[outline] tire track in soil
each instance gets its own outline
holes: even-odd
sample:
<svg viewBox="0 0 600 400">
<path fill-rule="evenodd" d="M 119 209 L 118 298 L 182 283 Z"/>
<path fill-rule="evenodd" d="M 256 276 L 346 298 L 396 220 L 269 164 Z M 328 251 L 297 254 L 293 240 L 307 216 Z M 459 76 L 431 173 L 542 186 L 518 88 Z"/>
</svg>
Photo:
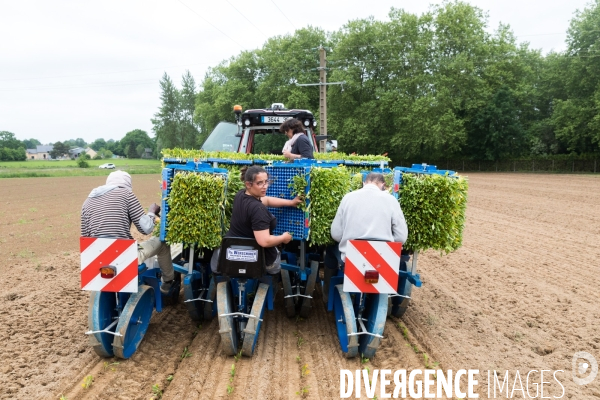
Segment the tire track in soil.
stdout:
<svg viewBox="0 0 600 400">
<path fill-rule="evenodd" d="M 166 378 L 175 372 L 180 362 L 180 355 L 185 347 L 192 341 L 193 325 L 180 322 L 188 318 L 186 308 L 180 303 L 175 306 L 168 306 L 160 313 L 154 312 L 147 332 L 136 353 L 128 361 L 116 358 L 96 358 L 97 362 L 89 365 L 89 369 L 80 373 L 81 378 L 62 391 L 67 398 L 86 399 L 103 399 L 108 397 L 118 399 L 132 399 L 139 398 L 141 393 L 146 393 L 145 397 L 152 396 L 152 386 L 156 384 L 163 390 L 168 384 Z M 94 379 L 92 386 L 86 389 L 81 386 L 81 382 L 86 375 L 92 375 Z"/>
<path fill-rule="evenodd" d="M 220 336 L 218 332 L 218 324 L 215 318 L 212 322 L 203 322 L 202 327 L 193 340 L 188 349 L 192 354 L 192 356 L 183 360 L 175 372 L 173 380 L 164 394 L 163 399 L 195 399 L 199 398 L 207 382 L 214 382 L 211 375 L 218 374 L 219 367 L 216 362 L 221 358 Z"/>
<path fill-rule="evenodd" d="M 277 303 L 283 304 L 281 289 L 276 295 L 276 301 L 281 297 L 281 302 L 277 301 L 273 311 L 266 310 L 253 357 L 243 357 L 243 362 L 246 368 L 246 374 L 238 380 L 236 378 L 236 386 L 240 386 L 240 390 L 237 394 L 239 399 L 275 399 L 278 393 L 282 392 L 282 382 L 286 382 L 289 373 L 288 368 L 284 368 L 289 356 L 285 352 L 286 346 L 285 339 L 289 334 L 287 320 L 282 307 L 277 307 Z"/>
<path fill-rule="evenodd" d="M 334 398 L 339 397 L 339 371 L 342 369 L 358 369 L 357 364 L 355 360 L 346 359 L 342 352 L 337 335 L 337 330 L 333 313 L 327 311 L 326 306 L 323 302 L 322 292 L 319 286 L 315 291 L 313 302 L 313 308 L 308 320 L 304 322 L 310 323 L 308 331 L 310 335 L 309 340 L 311 356 L 315 361 L 313 365 L 311 365 L 314 375 L 318 380 L 318 384 L 317 389 L 321 398 Z"/>
</svg>

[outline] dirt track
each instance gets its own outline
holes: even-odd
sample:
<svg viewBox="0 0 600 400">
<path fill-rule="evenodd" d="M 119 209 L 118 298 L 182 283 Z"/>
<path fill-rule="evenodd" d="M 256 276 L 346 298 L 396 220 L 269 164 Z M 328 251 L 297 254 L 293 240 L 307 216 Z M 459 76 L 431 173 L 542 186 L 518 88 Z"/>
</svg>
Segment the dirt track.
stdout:
<svg viewBox="0 0 600 400">
<path fill-rule="evenodd" d="M 181 304 L 154 316 L 140 349 L 130 360 L 101 359 L 90 350 L 85 337 L 88 295 L 79 290 L 78 228 L 80 207 L 88 191 L 102 183 L 103 177 L 2 179 L 5 189 L 2 200 L 0 250 L 6 260 L 0 275 L 0 337 L 5 345 L 0 350 L 0 398 L 34 399 L 59 398 L 61 394 L 71 399 L 147 399 L 153 396 L 152 386 L 157 384 L 165 399 L 195 399 L 228 398 L 274 399 L 301 398 L 295 393 L 307 388 L 306 399 L 339 399 L 339 369 L 405 369 L 425 368 L 424 356 L 413 349 L 428 352 L 430 366 L 439 361 L 441 369 L 480 369 L 480 395 L 487 399 L 485 370 L 528 372 L 533 369 L 565 370 L 559 378 L 567 390 L 563 398 L 590 399 L 600 397 L 600 378 L 585 387 L 575 386 L 571 379 L 571 356 L 577 351 L 588 351 L 600 359 L 599 309 L 594 296 L 599 286 L 600 228 L 600 177 L 561 175 L 471 174 L 464 244 L 457 252 L 444 256 L 431 252 L 422 255 L 418 266 L 425 285 L 414 292 L 414 302 L 402 322 L 409 327 L 408 344 L 396 319 L 387 320 L 384 342 L 374 359 L 363 365 L 359 360 L 345 360 L 339 350 L 333 318 L 318 300 L 309 320 L 286 319 L 279 292 L 274 311 L 267 313 L 254 358 L 235 359 L 221 355 L 217 321 L 194 327 Z M 159 199 L 158 175 L 134 175 L 134 190 L 145 206 Z M 546 396 L 561 396 L 559 385 L 546 385 Z M 85 390 L 81 385 L 86 375 L 94 376 L 94 383 Z M 230 381 L 231 366 L 235 365 L 235 377 Z M 191 356 L 181 358 L 185 347 Z M 304 364 L 309 373 L 301 374 Z M 512 398 L 523 398 L 518 391 Z"/>
</svg>

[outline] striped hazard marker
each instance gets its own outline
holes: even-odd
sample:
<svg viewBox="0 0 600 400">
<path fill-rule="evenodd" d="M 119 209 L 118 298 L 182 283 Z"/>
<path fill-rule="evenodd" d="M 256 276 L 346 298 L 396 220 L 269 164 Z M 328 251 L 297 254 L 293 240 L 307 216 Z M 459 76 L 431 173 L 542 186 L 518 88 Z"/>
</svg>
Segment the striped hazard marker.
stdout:
<svg viewBox="0 0 600 400">
<path fill-rule="evenodd" d="M 91 291 L 116 292 L 127 292 L 134 293 L 138 291 L 138 256 L 136 239 L 120 239 L 100 238 L 80 237 L 81 269 L 81 289 Z"/>
<path fill-rule="evenodd" d="M 398 280 L 402 243 L 398 242 L 370 241 L 366 240 L 349 240 L 346 251 L 346 258 L 345 262 L 343 292 L 382 293 L 392 294 L 397 293 Z"/>
</svg>

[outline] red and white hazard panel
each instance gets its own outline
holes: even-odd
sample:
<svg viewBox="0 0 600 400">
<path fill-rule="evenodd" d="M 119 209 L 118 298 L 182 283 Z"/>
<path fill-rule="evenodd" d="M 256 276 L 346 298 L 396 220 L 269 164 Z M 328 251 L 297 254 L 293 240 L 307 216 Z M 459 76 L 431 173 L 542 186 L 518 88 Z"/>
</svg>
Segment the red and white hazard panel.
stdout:
<svg viewBox="0 0 600 400">
<path fill-rule="evenodd" d="M 393 294 L 397 292 L 399 270 L 402 245 L 400 242 L 366 241 L 368 240 L 349 240 L 346 251 L 343 288 L 344 292 L 381 293 Z"/>
<path fill-rule="evenodd" d="M 138 291 L 138 253 L 136 240 L 130 239 L 121 239 L 99 238 L 80 237 L 81 269 L 81 290 L 112 292 L 127 292 L 134 293 Z"/>
</svg>

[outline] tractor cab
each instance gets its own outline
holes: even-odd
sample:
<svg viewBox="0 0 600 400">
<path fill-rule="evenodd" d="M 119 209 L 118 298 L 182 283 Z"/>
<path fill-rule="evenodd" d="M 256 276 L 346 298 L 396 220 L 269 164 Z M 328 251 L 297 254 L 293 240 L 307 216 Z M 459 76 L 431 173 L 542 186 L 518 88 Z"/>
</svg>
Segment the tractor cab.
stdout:
<svg viewBox="0 0 600 400">
<path fill-rule="evenodd" d="M 201 149 L 207 151 L 230 151 L 251 154 L 282 154 L 283 146 L 288 139 L 284 133 L 279 132 L 279 126 L 288 119 L 295 118 L 301 121 L 313 147 L 313 152 L 318 152 L 317 139 L 314 132 L 317 122 L 312 113 L 308 110 L 294 109 L 286 109 L 282 103 L 273 103 L 270 108 L 260 109 L 252 109 L 242 112 L 241 106 L 235 106 L 236 123 L 220 122 L 206 140 Z"/>
</svg>

